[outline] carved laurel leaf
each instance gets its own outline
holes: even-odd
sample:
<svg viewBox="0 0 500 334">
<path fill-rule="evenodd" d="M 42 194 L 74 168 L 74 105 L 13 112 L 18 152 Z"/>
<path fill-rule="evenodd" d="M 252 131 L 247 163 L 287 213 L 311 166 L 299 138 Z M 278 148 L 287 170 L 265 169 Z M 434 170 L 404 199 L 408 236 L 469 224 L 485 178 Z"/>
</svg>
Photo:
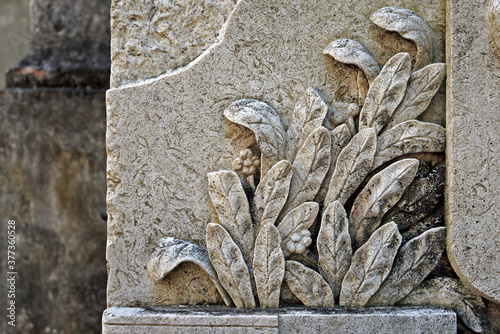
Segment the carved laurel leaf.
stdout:
<svg viewBox="0 0 500 334">
<path fill-rule="evenodd" d="M 432 31 L 426 22 L 411 10 L 394 7 L 385 7 L 376 11 L 371 15 L 370 20 L 375 24 L 385 30 L 396 32 L 403 37 L 412 41 L 417 45 L 417 53 L 415 63 L 415 68 L 419 69 L 433 61 L 433 35 Z"/>
<path fill-rule="evenodd" d="M 447 277 L 440 277 L 425 281 L 411 292 L 407 297 L 402 300 L 399 304 L 426 306 L 431 306 L 450 307 L 455 311 L 469 328 L 476 332 L 482 332 L 482 327 L 479 315 L 485 306 L 481 298 L 473 294 L 460 280 Z"/>
<path fill-rule="evenodd" d="M 337 159 L 341 151 L 348 145 L 351 140 L 351 134 L 349 128 L 345 123 L 336 127 L 333 130 L 331 134 L 331 161 L 329 169 L 318 194 L 316 198 L 316 202 L 322 203 L 324 200 L 328 191 L 328 187 L 336 165 Z"/>
<path fill-rule="evenodd" d="M 218 216 L 220 224 L 227 230 L 236 243 L 241 249 L 248 262 L 253 254 L 254 238 L 254 234 L 248 201 L 239 178 L 235 172 L 231 171 L 220 171 L 216 172 L 208 173 L 208 191 Z"/>
<path fill-rule="evenodd" d="M 366 243 L 355 252 L 352 259 L 350 267 L 344 279 L 340 296 L 340 306 L 349 307 L 364 307 L 372 296 L 378 289 L 391 270 L 393 262 L 401 242 L 402 238 L 395 223 L 391 222 L 378 228 Z"/>
<path fill-rule="evenodd" d="M 293 174 L 288 199 L 280 216 L 281 218 L 293 209 L 306 202 L 314 200 L 328 171 L 331 158 L 330 154 L 331 144 L 330 133 L 323 127 L 319 127 L 310 134 L 302 147 L 301 147 L 293 164 Z"/>
<path fill-rule="evenodd" d="M 365 103 L 360 113 L 359 124 L 359 129 L 362 130 L 366 128 L 373 127 L 378 134 L 390 119 L 393 113 L 402 100 L 406 91 L 407 83 L 411 73 L 411 59 L 408 53 L 398 53 L 389 60 L 382 69 L 380 73 L 371 85 L 367 94 Z"/>
<path fill-rule="evenodd" d="M 231 297 L 237 308 L 255 308 L 255 303 L 251 283 L 249 271 L 242 254 L 239 248 L 225 229 L 220 224 L 208 223 L 207 228 L 206 239 L 209 258 L 216 272 L 220 282 Z"/>
<path fill-rule="evenodd" d="M 357 65 L 365 74 L 370 85 L 380 72 L 380 69 L 377 63 L 365 48 L 357 41 L 349 39 L 338 39 L 331 43 L 324 49 L 323 53 L 329 55 L 338 61 L 347 64 Z"/>
<path fill-rule="evenodd" d="M 288 197 L 292 175 L 292 166 L 287 160 L 282 160 L 273 166 L 266 175 L 260 182 L 256 189 L 252 203 L 252 212 L 255 224 L 257 225 L 256 230 L 257 234 L 261 227 L 268 223 L 275 224 L 279 214 L 283 207 Z"/>
<path fill-rule="evenodd" d="M 371 169 L 376 150 L 376 136 L 375 131 L 371 128 L 361 130 L 361 131 L 353 137 L 349 144 L 342 150 L 337 159 L 336 166 L 330 181 L 328 191 L 324 202 L 325 207 L 337 200 L 343 204 L 347 201 L 364 179 Z"/>
<path fill-rule="evenodd" d="M 289 257 L 292 253 L 290 250 L 289 243 L 294 243 L 292 240 L 292 236 L 297 235 L 304 237 L 308 230 L 314 222 L 319 211 L 319 204 L 315 202 L 307 202 L 302 204 L 288 213 L 278 226 L 282 241 L 281 245 L 282 247 L 285 258 Z"/>
<path fill-rule="evenodd" d="M 418 159 L 405 159 L 392 164 L 371 178 L 368 183 L 359 194 L 354 201 L 350 216 L 350 234 L 356 248 L 362 245 L 378 227 L 385 213 L 398 202 L 405 190 L 412 181 L 417 171 L 419 163 Z"/>
<path fill-rule="evenodd" d="M 387 130 L 398 124 L 408 120 L 415 119 L 419 116 L 426 110 L 440 86 L 445 76 L 445 63 L 436 63 L 427 66 L 411 74 L 406 91 L 405 95 L 402 101 L 393 113 L 392 118 L 387 125 Z"/>
<path fill-rule="evenodd" d="M 348 228 L 348 219 L 344 208 L 339 201 L 335 201 L 328 206 L 323 215 L 317 240 L 318 260 L 318 266 L 319 272 L 329 284 L 332 289 L 333 295 L 337 301 L 340 295 L 342 281 L 351 263 L 352 254 L 351 241 Z"/>
<path fill-rule="evenodd" d="M 369 305 L 394 305 L 407 295 L 425 279 L 438 263 L 445 246 L 446 227 L 439 227 L 428 230 L 421 235 L 407 242 L 400 250 L 394 262 L 393 268 L 380 288 L 374 296 L 369 301 Z"/>
<path fill-rule="evenodd" d="M 330 287 L 326 281 L 315 271 L 296 261 L 286 261 L 286 269 L 284 278 L 288 286 L 293 293 L 305 306 L 318 307 L 334 307 L 334 298 Z"/>
<path fill-rule="evenodd" d="M 381 134 L 377 140 L 377 151 L 373 165 L 372 170 L 376 169 L 385 163 L 403 155 L 414 153 L 435 152 L 444 152 L 446 137 L 446 130 L 442 127 L 436 124 L 423 122 L 415 120 L 410 120 L 399 124 Z"/>
<path fill-rule="evenodd" d="M 253 267 L 253 271 L 255 279 L 256 287 L 261 307 L 270 307 L 279 308 L 280 291 L 285 271 L 285 261 L 281 247 L 281 238 L 277 228 L 272 224 L 268 223 L 263 226 L 258 235 L 256 240 Z"/>
<path fill-rule="evenodd" d="M 319 93 L 316 89 L 309 87 L 304 95 L 300 97 L 296 103 L 291 124 L 287 133 L 288 140 L 287 143 L 287 159 L 290 161 L 294 161 L 298 149 L 301 148 L 308 137 L 313 131 L 322 125 L 328 111 L 328 107 Z"/>
<path fill-rule="evenodd" d="M 285 131 L 278 114 L 273 108 L 264 102 L 251 99 L 242 99 L 232 103 L 224 112 L 225 117 L 229 120 L 233 122 L 246 127 L 253 131 L 262 154 L 261 159 L 261 176 L 263 177 L 273 165 L 284 158 L 286 141 Z"/>
<path fill-rule="evenodd" d="M 216 273 L 210 263 L 207 251 L 202 247 L 180 239 L 172 237 L 167 237 L 159 240 L 155 243 L 154 250 L 148 259 L 147 269 L 149 274 L 154 281 L 159 281 L 166 277 L 171 272 L 180 264 L 186 262 L 194 263 L 204 269 L 211 278 L 224 301 L 227 306 L 231 305 L 231 299 L 222 286 L 219 281 Z"/>
</svg>

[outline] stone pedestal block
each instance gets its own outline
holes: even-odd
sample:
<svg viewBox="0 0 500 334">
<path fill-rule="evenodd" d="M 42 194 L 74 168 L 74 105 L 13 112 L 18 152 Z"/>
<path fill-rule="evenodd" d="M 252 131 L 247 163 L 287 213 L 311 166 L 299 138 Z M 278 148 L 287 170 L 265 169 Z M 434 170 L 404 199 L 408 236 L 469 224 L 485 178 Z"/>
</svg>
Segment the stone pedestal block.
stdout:
<svg viewBox="0 0 500 334">
<path fill-rule="evenodd" d="M 411 333 L 417 334 L 432 333 L 448 334 L 456 333 L 456 316 L 454 312 L 447 309 L 431 308 L 374 308 L 362 310 L 328 310 L 289 308 L 262 310 L 239 310 L 223 308 L 205 307 L 171 307 L 136 308 L 115 307 L 105 310 L 103 318 L 103 334 L 138 334 L 142 333 L 159 334 L 169 334 L 198 333 L 203 334 L 278 333 L 317 334 L 340 333 L 365 334 L 380 333 L 388 334 Z"/>
</svg>

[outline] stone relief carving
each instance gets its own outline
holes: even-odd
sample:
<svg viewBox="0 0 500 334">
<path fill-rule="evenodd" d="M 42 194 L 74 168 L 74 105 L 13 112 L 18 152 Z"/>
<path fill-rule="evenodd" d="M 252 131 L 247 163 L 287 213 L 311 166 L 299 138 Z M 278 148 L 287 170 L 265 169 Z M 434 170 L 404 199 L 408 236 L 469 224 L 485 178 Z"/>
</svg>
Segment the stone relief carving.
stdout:
<svg viewBox="0 0 500 334">
<path fill-rule="evenodd" d="M 399 219 L 401 211 L 394 211 L 400 202 L 416 204 L 423 198 L 432 197 L 433 187 L 418 187 L 419 182 L 413 183 L 420 163 L 416 158 L 400 158 L 408 154 L 443 152 L 445 147 L 445 129 L 438 125 L 415 120 L 427 107 L 444 79 L 445 64 L 427 64 L 432 60 L 433 44 L 432 32 L 424 21 L 411 11 L 394 7 L 377 10 L 371 18 L 375 24 L 389 31 L 395 31 L 416 43 L 418 51 L 413 67 L 409 53 L 397 53 L 381 69 L 365 48 L 356 41 L 345 39 L 334 41 L 323 52 L 343 63 L 356 65 L 369 84 L 367 92 L 360 91 L 361 107 L 343 103 L 341 122 L 331 113 L 318 90 L 310 87 L 297 102 L 287 131 L 277 112 L 265 102 L 251 99 L 238 100 L 229 105 L 223 114 L 228 120 L 249 129 L 254 133 L 257 146 L 245 149 L 234 159 L 233 170 L 208 173 L 208 192 L 219 220 L 208 223 L 206 231 L 207 250 L 176 238 L 163 238 L 157 243 L 148 263 L 149 274 L 155 280 L 163 279 L 179 263 L 188 261 L 199 265 L 209 274 L 226 304 L 238 307 L 278 307 L 284 299 L 284 286 L 306 306 L 336 307 L 363 307 L 367 305 L 392 305 L 399 304 L 451 306 L 472 330 L 482 331 L 477 311 L 484 306 L 480 298 L 475 296 L 458 280 L 446 277 L 425 280 L 441 259 L 445 243 L 445 227 L 421 228 L 406 238 L 399 232 L 409 221 Z M 406 196 L 407 188 L 416 196 Z"/>
</svg>

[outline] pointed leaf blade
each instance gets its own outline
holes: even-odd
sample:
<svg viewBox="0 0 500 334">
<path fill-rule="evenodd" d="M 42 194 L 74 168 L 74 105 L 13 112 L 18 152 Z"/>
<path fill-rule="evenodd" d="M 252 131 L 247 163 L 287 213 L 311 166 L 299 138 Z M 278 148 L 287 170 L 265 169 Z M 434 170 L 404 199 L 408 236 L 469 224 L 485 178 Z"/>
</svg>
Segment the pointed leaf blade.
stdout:
<svg viewBox="0 0 500 334">
<path fill-rule="evenodd" d="M 337 200 L 343 204 L 345 203 L 358 187 L 367 175 L 371 169 L 376 150 L 376 136 L 375 131 L 371 128 L 362 130 L 353 137 L 349 144 L 341 151 L 337 160 L 336 166 L 331 178 L 324 205 L 326 207 L 333 202 Z"/>
<path fill-rule="evenodd" d="M 242 186 L 239 178 L 235 172 L 231 171 L 221 171 L 217 172 L 208 173 L 208 188 L 209 194 L 219 218 L 220 223 L 229 233 L 239 247 L 244 255 L 248 262 L 253 254 L 254 238 L 253 226 L 250 214 L 250 210 L 247 198 Z"/>
<path fill-rule="evenodd" d="M 230 121 L 248 128 L 254 132 L 258 144 L 262 152 L 261 161 L 261 176 L 264 177 L 268 170 L 276 163 L 284 158 L 286 139 L 285 131 L 278 114 L 273 108 L 264 102 L 251 99 L 243 99 L 234 102 L 228 106 L 224 112 L 225 117 Z"/>
<path fill-rule="evenodd" d="M 396 125 L 405 121 L 415 119 L 423 113 L 428 107 L 440 86 L 444 78 L 446 65 L 443 63 L 435 63 L 427 66 L 411 74 L 404 97 L 402 101 L 393 113 L 392 118 L 387 125 L 388 130 Z"/>
<path fill-rule="evenodd" d="M 282 160 L 272 167 L 256 188 L 251 208 L 253 217 L 256 224 L 256 232 L 257 234 L 261 227 L 268 223 L 275 224 L 280 213 L 288 197 L 292 175 L 292 166 L 287 160 Z"/>
<path fill-rule="evenodd" d="M 331 161 L 330 166 L 324 180 L 316 199 L 317 203 L 321 203 L 324 201 L 328 191 L 328 187 L 330 183 L 331 178 L 334 172 L 338 157 L 341 151 L 348 145 L 352 138 L 349 128 L 345 123 L 336 127 L 333 130 L 331 134 Z"/>
<path fill-rule="evenodd" d="M 445 148 L 446 134 L 446 130 L 442 127 L 436 124 L 428 123 L 415 120 L 410 120 L 402 123 L 384 132 L 378 137 L 377 144 L 377 151 L 373 165 L 372 170 L 376 169 L 385 163 L 403 155 L 417 153 L 435 153 L 444 152 Z"/>
<path fill-rule="evenodd" d="M 311 242 L 309 229 L 315 221 L 319 211 L 319 204 L 315 202 L 306 202 L 288 213 L 278 226 L 282 241 L 281 245 L 286 259 L 293 253 L 304 253 Z M 297 237 L 298 241 L 294 241 Z M 303 247 L 299 246 L 300 243 Z"/>
<path fill-rule="evenodd" d="M 369 301 L 369 305 L 394 305 L 406 296 L 426 278 L 435 267 L 439 261 L 444 250 L 445 245 L 446 231 L 446 227 L 439 227 L 428 230 L 421 235 L 407 242 L 400 250 L 394 262 L 392 270 L 378 291 Z"/>
<path fill-rule="evenodd" d="M 373 82 L 370 87 L 363 107 L 360 113 L 359 124 L 359 129 L 362 130 L 366 128 L 373 127 L 378 134 L 390 119 L 393 113 L 402 100 L 406 90 L 408 80 L 411 74 L 411 60 L 409 54 L 405 53 L 398 53 L 389 60 L 382 69 L 378 77 Z"/>
<path fill-rule="evenodd" d="M 319 272 L 329 284 L 332 289 L 333 294 L 336 300 L 339 298 L 343 279 L 349 268 L 351 262 L 352 254 L 351 241 L 348 228 L 348 219 L 344 208 L 340 202 L 336 201 L 328 206 L 323 215 L 317 240 L 318 260 L 318 266 Z"/>
<path fill-rule="evenodd" d="M 294 261 L 286 261 L 285 281 L 292 292 L 305 306 L 316 307 L 334 307 L 334 301 L 331 289 L 327 282 L 322 278 L 320 274 L 298 262 Z"/>
<path fill-rule="evenodd" d="M 368 183 L 359 194 L 354 201 L 350 216 L 350 232 L 355 248 L 355 249 L 361 246 L 379 226 L 384 214 L 398 202 L 405 190 L 412 181 L 417 171 L 419 163 L 418 159 L 405 159 L 392 164 L 372 177 Z"/>
<path fill-rule="evenodd" d="M 380 72 L 380 69 L 377 63 L 365 48 L 357 41 L 349 39 L 338 39 L 331 43 L 324 49 L 323 53 L 329 55 L 338 61 L 347 64 L 357 65 L 365 74 L 370 85 Z"/>
<path fill-rule="evenodd" d="M 313 131 L 322 125 L 328 111 L 328 107 L 320 94 L 316 89 L 309 87 L 304 95 L 300 97 L 296 103 L 291 124 L 287 133 L 287 159 L 290 161 L 294 161 L 298 149 L 301 148 L 308 137 Z"/>
<path fill-rule="evenodd" d="M 231 297 L 236 307 L 240 308 L 244 307 L 249 308 L 255 308 L 255 302 L 251 284 L 249 271 L 242 254 L 239 248 L 225 229 L 220 224 L 208 223 L 207 228 L 206 239 L 209 258 L 216 272 L 221 284 Z"/>
<path fill-rule="evenodd" d="M 351 264 L 342 284 L 340 299 L 340 306 L 349 307 L 364 307 L 372 296 L 374 295 L 391 270 L 393 262 L 401 242 L 402 238 L 395 223 L 391 222 L 377 229 L 366 243 L 356 251 L 352 258 Z"/>
<path fill-rule="evenodd" d="M 299 151 L 293 165 L 293 172 L 288 199 L 280 216 L 283 217 L 293 209 L 308 201 L 313 201 L 318 193 L 329 168 L 331 158 L 330 154 L 331 148 L 331 144 L 330 133 L 323 127 L 319 127 L 310 134 L 304 144 Z"/>
<path fill-rule="evenodd" d="M 402 300 L 399 304 L 426 306 L 431 306 L 450 307 L 455 311 L 469 328 L 476 332 L 482 332 L 482 327 L 479 315 L 484 310 L 485 306 L 481 298 L 473 294 L 460 280 L 447 277 L 439 277 L 424 282 L 410 293 L 407 297 Z"/>
<path fill-rule="evenodd" d="M 253 267 L 253 272 L 255 279 L 256 287 L 261 307 L 266 308 L 278 308 L 282 282 L 284 277 L 285 269 L 285 261 L 281 247 L 281 238 L 277 229 L 273 224 L 267 223 L 260 231 L 256 240 Z"/>
</svg>

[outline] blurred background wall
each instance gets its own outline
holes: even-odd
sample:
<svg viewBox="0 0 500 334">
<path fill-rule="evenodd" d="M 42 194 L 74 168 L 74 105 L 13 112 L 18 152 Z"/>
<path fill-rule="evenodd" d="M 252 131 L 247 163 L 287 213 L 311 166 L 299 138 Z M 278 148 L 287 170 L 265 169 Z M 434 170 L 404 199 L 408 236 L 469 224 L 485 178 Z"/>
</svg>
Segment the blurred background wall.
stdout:
<svg viewBox="0 0 500 334">
<path fill-rule="evenodd" d="M 31 38 L 30 27 L 29 0 L 0 0 L 0 85 L 0 89 L 5 88 L 5 73 L 7 69 L 15 65 L 23 59 L 29 49 Z"/>
<path fill-rule="evenodd" d="M 108 87 L 110 63 L 109 56 L 109 0 L 0 0 L 0 88 L 0 129 L 0 268 L 2 281 L 0 285 L 1 309 L 0 333 L 100 333 L 102 312 L 106 306 L 106 264 L 105 260 L 106 224 L 100 217 L 100 211 L 105 205 L 106 178 L 105 173 L 105 91 Z M 17 271 L 15 285 L 16 327 L 9 326 L 6 320 L 7 295 L 6 272 Z M 7 223 L 14 219 L 16 231 L 15 269 L 11 271 L 7 266 Z"/>
</svg>

